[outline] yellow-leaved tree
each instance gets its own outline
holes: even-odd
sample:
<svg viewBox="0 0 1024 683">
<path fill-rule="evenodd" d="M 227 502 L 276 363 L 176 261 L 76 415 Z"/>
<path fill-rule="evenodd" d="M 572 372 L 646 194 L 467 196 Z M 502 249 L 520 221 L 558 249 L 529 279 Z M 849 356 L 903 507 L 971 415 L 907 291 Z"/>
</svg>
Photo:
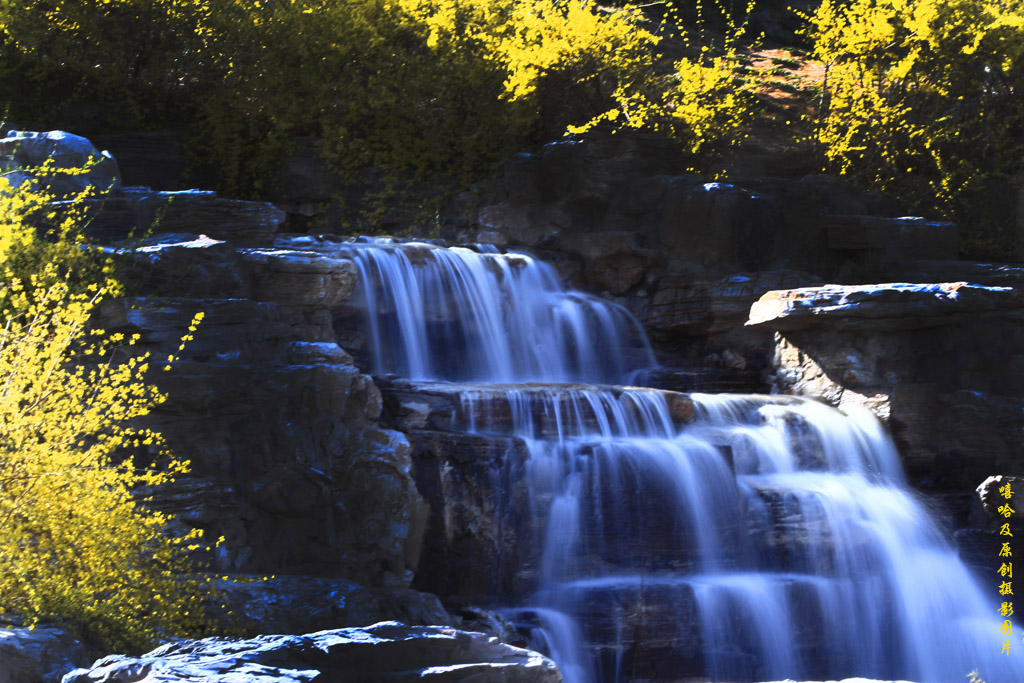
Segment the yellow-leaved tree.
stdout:
<svg viewBox="0 0 1024 683">
<path fill-rule="evenodd" d="M 731 19 L 726 20 L 727 44 L 712 45 L 709 32 L 697 31 L 683 58 L 668 60 L 658 47 L 669 26 L 684 21 L 672 1 L 615 7 L 589 0 L 203 0 L 0 0 L 0 106 L 23 118 L 75 116 L 75 103 L 94 106 L 117 127 L 187 127 L 196 164 L 213 171 L 221 190 L 254 198 L 273 196 L 280 161 L 297 137 L 316 138 L 320 153 L 347 189 L 342 198 L 372 228 L 404 191 L 423 202 L 417 182 L 453 192 L 490 175 L 511 155 L 595 126 L 666 131 L 680 140 L 695 169 L 738 141 L 752 115 L 749 81 L 742 77 L 734 42 L 743 36 Z M 697 24 L 702 25 L 702 6 L 725 2 L 697 3 Z"/>
<path fill-rule="evenodd" d="M 954 218 L 961 225 L 962 250 L 977 258 L 1009 259 L 1014 252 L 1012 185 L 1024 170 L 1024 6 L 1016 0 L 825 0 L 809 19 L 808 35 L 814 42 L 814 54 L 827 68 L 816 135 L 830 167 L 875 188 L 892 191 L 921 209 Z"/>
<path fill-rule="evenodd" d="M 146 381 L 147 357 L 124 352 L 134 341 L 89 327 L 90 318 L 104 291 L 101 286 L 67 278 L 69 272 L 51 261 L 32 272 L 18 256 L 41 249 L 26 216 L 40 211 L 40 201 L 27 183 L 15 189 L 5 182 L 0 193 L 0 232 L 4 237 L 0 254 L 0 279 L 4 293 L 0 310 L 0 612 L 16 613 L 32 623 L 41 618 L 59 617 L 80 629 L 83 636 L 106 648 L 138 651 L 165 637 L 201 632 L 207 627 L 204 608 L 209 582 L 194 572 L 187 554 L 200 546 L 199 532 L 176 538 L 165 534 L 167 516 L 146 508 L 132 493 L 140 487 L 168 483 L 187 468 L 165 452 L 159 436 L 137 424 L 162 398 L 156 387 Z M 125 362 L 113 363 L 115 349 L 120 351 Z"/>
</svg>

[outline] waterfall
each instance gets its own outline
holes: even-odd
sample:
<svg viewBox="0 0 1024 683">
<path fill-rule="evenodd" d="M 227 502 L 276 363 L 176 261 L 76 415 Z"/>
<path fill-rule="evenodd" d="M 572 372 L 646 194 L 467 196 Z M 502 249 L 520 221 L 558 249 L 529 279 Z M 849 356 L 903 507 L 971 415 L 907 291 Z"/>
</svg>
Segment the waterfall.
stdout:
<svg viewBox="0 0 1024 683">
<path fill-rule="evenodd" d="M 551 382 L 592 381 L 626 383 L 654 365 L 653 353 L 640 325 L 624 308 L 583 293 L 563 290 L 553 268 L 525 254 L 483 253 L 462 247 L 442 248 L 427 243 L 382 241 L 343 244 L 339 249 L 354 260 L 359 270 L 375 374 L 391 373 L 412 379 L 505 382 L 540 380 Z"/>
<path fill-rule="evenodd" d="M 615 384 L 638 383 L 655 362 L 641 327 L 625 309 L 595 297 L 564 290 L 552 268 L 527 255 L 386 241 L 335 245 L 359 265 L 366 331 L 374 372 L 419 380 L 462 382 L 463 429 L 478 434 L 514 434 L 527 448 L 526 479 L 530 511 L 544 530 L 531 541 L 539 564 L 530 594 L 516 596 L 505 612 L 531 634 L 532 645 L 556 658 L 568 683 L 639 680 L 740 682 L 864 677 L 933 683 L 960 682 L 974 669 L 990 683 L 1024 682 L 1024 645 L 1013 635 L 1011 655 L 1002 654 L 995 576 L 989 585 L 979 586 L 904 479 L 897 453 L 881 426 L 867 410 L 840 411 L 795 397 L 678 394 Z"/>
</svg>

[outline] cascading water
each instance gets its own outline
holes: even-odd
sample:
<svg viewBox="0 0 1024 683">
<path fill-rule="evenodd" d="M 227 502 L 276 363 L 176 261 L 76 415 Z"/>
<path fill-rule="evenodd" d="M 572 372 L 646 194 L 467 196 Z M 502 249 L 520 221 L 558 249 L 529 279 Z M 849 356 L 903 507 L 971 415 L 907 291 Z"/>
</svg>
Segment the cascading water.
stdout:
<svg viewBox="0 0 1024 683">
<path fill-rule="evenodd" d="M 375 371 L 420 380 L 474 382 L 461 395 L 469 432 L 514 434 L 528 447 L 527 478 L 532 514 L 545 521 L 545 533 L 534 540 L 539 561 L 535 589 L 507 611 L 516 621 L 533 626 L 533 645 L 556 658 L 568 683 L 635 680 L 748 681 L 849 677 L 904 678 L 922 683 L 960 682 L 974 668 L 990 683 L 1024 682 L 1020 643 L 1004 656 L 997 607 L 982 591 L 904 482 L 897 454 L 875 419 L 867 411 L 842 413 L 814 402 L 788 397 L 673 394 L 650 389 L 569 385 L 504 387 L 501 411 L 477 409 L 496 389 L 482 383 L 571 382 L 630 383 L 653 364 L 651 350 L 637 322 L 624 309 L 594 297 L 562 290 L 551 268 L 525 255 L 380 242 L 336 245 L 358 264 L 368 314 L 366 328 Z"/>
<path fill-rule="evenodd" d="M 553 268 L 524 254 L 480 253 L 467 248 L 441 248 L 424 243 L 380 241 L 347 244 L 341 248 L 359 267 L 376 374 L 391 373 L 407 378 L 497 382 L 545 381 L 552 382 L 597 381 L 622 381 L 653 365 L 653 355 L 641 327 L 627 311 L 590 295 L 564 291 Z"/>
</svg>

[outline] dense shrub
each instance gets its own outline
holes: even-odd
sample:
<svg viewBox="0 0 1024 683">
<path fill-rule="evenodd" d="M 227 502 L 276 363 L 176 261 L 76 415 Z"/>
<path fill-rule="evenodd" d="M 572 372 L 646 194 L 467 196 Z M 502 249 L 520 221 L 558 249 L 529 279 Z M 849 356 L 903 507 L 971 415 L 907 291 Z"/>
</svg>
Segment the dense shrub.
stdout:
<svg viewBox="0 0 1024 683">
<path fill-rule="evenodd" d="M 66 619 L 97 645 L 116 650 L 141 650 L 163 638 L 205 631 L 206 580 L 192 577 L 188 552 L 197 547 L 199 533 L 177 538 L 165 535 L 167 516 L 145 508 L 132 494 L 138 487 L 168 484 L 187 467 L 163 452 L 159 435 L 134 425 L 163 397 L 145 378 L 149 360 L 139 354 L 120 364 L 110 362 L 115 348 L 131 356 L 131 341 L 86 326 L 104 290 L 99 284 L 85 282 L 92 266 L 83 267 L 82 249 L 65 239 L 77 234 L 74 211 L 62 213 L 60 233 L 43 240 L 29 223 L 48 211 L 45 197 L 25 182 L 15 189 L 5 182 L 0 193 L 0 398 L 0 612 L 18 613 L 31 623 L 42 617 Z"/>
<path fill-rule="evenodd" d="M 6 100 L 18 111 L 74 99 L 105 103 L 115 112 L 128 112 L 144 125 L 160 125 L 168 120 L 197 121 L 196 155 L 215 164 L 222 187 L 236 194 L 267 194 L 271 169 L 296 134 L 321 138 L 325 155 L 348 181 L 358 180 L 367 167 L 439 183 L 480 178 L 511 153 L 596 124 L 668 129 L 682 138 L 693 154 L 707 153 L 732 136 L 743 117 L 734 115 L 728 86 L 733 77 L 731 62 L 697 50 L 674 71 L 658 63 L 657 38 L 638 9 L 600 7 L 591 0 L 228 0 L 32 0 L 26 3 L 0 2 L 0 60 Z"/>
<path fill-rule="evenodd" d="M 202 29 L 211 4 L 205 0 L 1 0 L 0 5 L 0 69 L 4 98 L 18 116 L 36 116 L 39 107 L 57 108 L 72 102 L 108 104 L 115 120 L 136 121 L 170 107 L 195 75 Z"/>
<path fill-rule="evenodd" d="M 832 167 L 869 185 L 896 192 L 925 210 L 952 217 L 960 223 L 967 253 L 992 258 L 1012 257 L 1012 178 L 1024 169 L 1024 5 L 1011 0 L 826 0 L 811 18 L 809 32 L 815 43 L 815 56 L 825 63 L 827 74 L 817 137 Z"/>
<path fill-rule="evenodd" d="M 651 85 L 654 37 L 640 26 L 638 14 L 625 10 L 606 14 L 592 3 L 555 0 L 431 0 L 354 0 L 344 3 L 315 0 L 259 5 L 239 2 L 235 16 L 217 15 L 210 36 L 217 36 L 214 58 L 225 58 L 223 83 L 202 109 L 207 132 L 219 149 L 234 151 L 229 174 L 248 187 L 266 176 L 266 166 L 291 134 L 321 137 L 327 154 L 344 174 L 372 165 L 432 179 L 478 177 L 511 151 L 562 134 L 569 124 L 583 124 L 615 108 L 628 116 L 636 94 Z M 246 158 L 252 142 L 268 141 L 266 159 Z"/>
</svg>

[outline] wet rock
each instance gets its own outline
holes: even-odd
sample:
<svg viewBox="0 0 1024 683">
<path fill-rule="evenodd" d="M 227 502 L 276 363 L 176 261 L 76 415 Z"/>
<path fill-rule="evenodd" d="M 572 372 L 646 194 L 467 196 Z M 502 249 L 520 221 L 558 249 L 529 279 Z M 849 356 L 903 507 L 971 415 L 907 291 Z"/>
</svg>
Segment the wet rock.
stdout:
<svg viewBox="0 0 1024 683">
<path fill-rule="evenodd" d="M 58 626 L 42 625 L 32 629 L 12 626 L 0 627 L 0 683 L 34 683 L 56 681 L 76 667 L 85 666 L 89 659 L 85 647 L 68 631 Z"/>
<path fill-rule="evenodd" d="M 637 410 L 637 406 L 623 396 L 628 392 L 657 398 L 666 402 L 670 415 L 680 426 L 693 419 L 693 402 L 689 397 L 675 392 L 643 387 L 628 388 L 607 385 L 526 383 L 522 384 L 465 384 L 376 378 L 386 402 L 385 420 L 389 426 L 403 430 L 414 429 L 447 430 L 468 429 L 484 433 L 511 434 L 515 425 L 515 415 L 531 417 L 535 438 L 555 437 L 571 411 L 585 429 L 599 429 L 599 418 L 585 400 L 580 400 L 578 406 L 569 401 L 552 403 L 553 390 L 577 392 L 576 396 L 600 396 L 602 400 L 617 402 L 625 413 Z"/>
<path fill-rule="evenodd" d="M 989 477 L 977 487 L 976 491 L 986 514 L 1002 522 L 1009 518 L 1024 519 L 1024 480 L 1018 477 L 1012 476 L 995 475 Z M 1012 512 L 1009 516 L 999 510 L 1007 505 Z M 1012 494 L 1009 496 L 1004 495 L 1008 490 Z"/>
<path fill-rule="evenodd" d="M 243 681 L 247 683 L 275 683 L 319 680 L 375 683 L 379 681 L 478 681 L 482 683 L 559 683 L 561 675 L 553 662 L 539 654 L 507 645 L 485 635 L 436 626 L 406 626 L 397 622 L 383 622 L 364 628 L 338 629 L 299 636 L 291 635 L 263 636 L 247 640 L 216 638 L 168 644 L 140 657 L 110 656 L 97 661 L 89 670 L 78 670 L 64 677 L 64 683 L 133 683 L 145 681 L 192 681 L 198 679 Z"/>
<path fill-rule="evenodd" d="M 543 521 L 530 513 L 525 476 L 526 448 L 520 440 L 508 437 L 433 431 L 409 431 L 409 437 L 417 487 L 429 506 L 429 516 L 413 587 L 439 594 L 463 604 L 488 603 L 497 598 L 528 594 L 536 575 Z"/>
</svg>

